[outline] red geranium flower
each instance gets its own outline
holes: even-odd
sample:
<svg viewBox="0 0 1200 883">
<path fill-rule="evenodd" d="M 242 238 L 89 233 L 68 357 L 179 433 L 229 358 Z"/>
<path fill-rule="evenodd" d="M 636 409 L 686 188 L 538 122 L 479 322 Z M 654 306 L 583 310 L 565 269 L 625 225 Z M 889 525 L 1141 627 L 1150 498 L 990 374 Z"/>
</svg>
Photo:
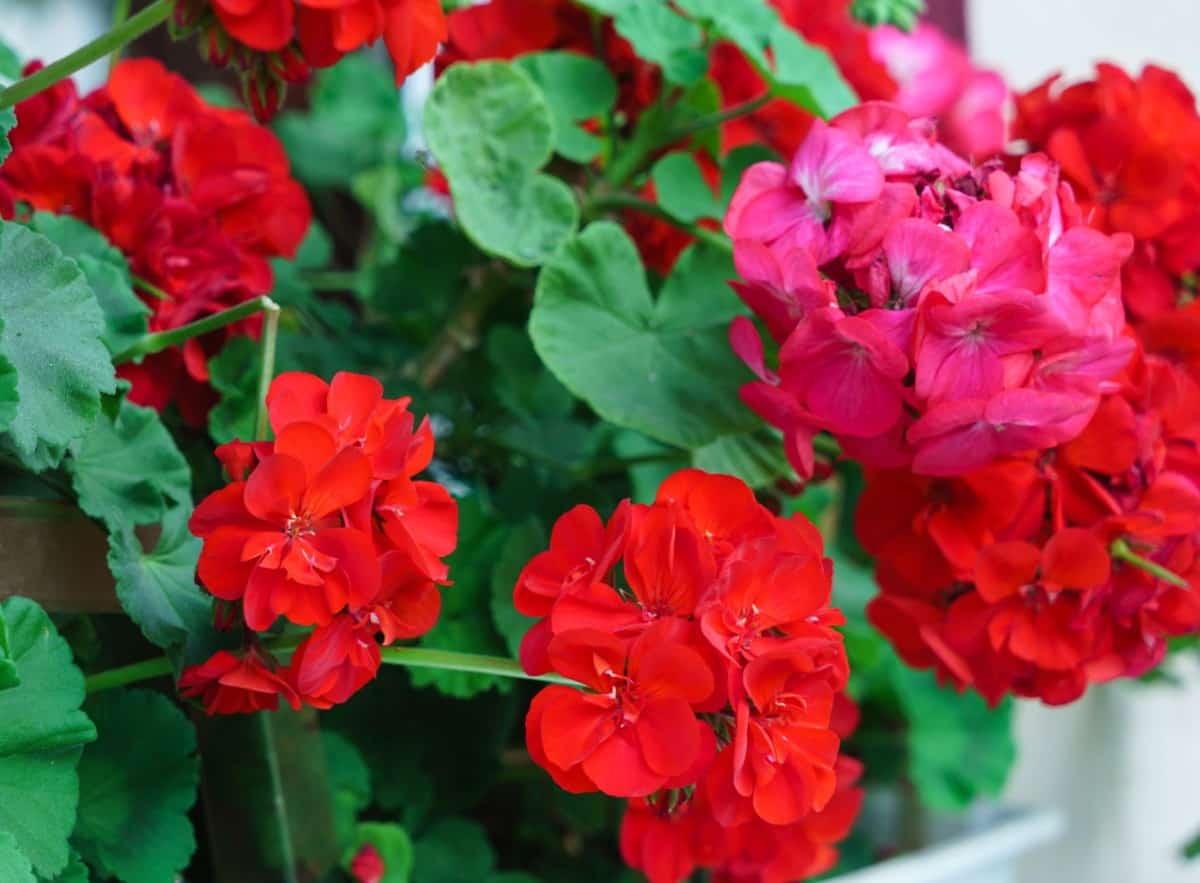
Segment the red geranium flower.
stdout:
<svg viewBox="0 0 1200 883">
<path fill-rule="evenodd" d="M 179 680 L 180 695 L 200 700 L 208 714 L 230 714 L 277 710 L 280 696 L 294 709 L 300 709 L 299 697 L 282 672 L 277 672 L 256 652 L 250 651 L 240 656 L 226 651 L 219 651 L 203 664 L 185 669 Z"/>
</svg>

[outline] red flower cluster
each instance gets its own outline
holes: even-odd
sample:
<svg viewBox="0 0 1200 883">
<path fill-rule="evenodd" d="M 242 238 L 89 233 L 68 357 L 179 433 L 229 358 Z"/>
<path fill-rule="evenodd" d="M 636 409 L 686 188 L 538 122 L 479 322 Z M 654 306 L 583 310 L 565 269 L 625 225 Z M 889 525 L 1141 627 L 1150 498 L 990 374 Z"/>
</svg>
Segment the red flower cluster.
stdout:
<svg viewBox="0 0 1200 883">
<path fill-rule="evenodd" d="M 1106 396 L 1080 437 L 1040 455 L 1007 458 L 953 479 L 929 479 L 901 471 L 868 471 L 867 486 L 855 516 L 862 545 L 878 558 L 877 580 L 883 593 L 868 606 L 870 620 L 893 641 L 902 658 L 916 667 L 934 667 L 942 678 L 977 689 L 992 703 L 1008 692 L 1058 704 L 1078 699 L 1089 683 L 1142 674 L 1162 660 L 1167 638 L 1200 628 L 1200 386 L 1185 370 L 1157 355 L 1138 356 L 1120 378 L 1120 390 Z"/>
<path fill-rule="evenodd" d="M 1150 319 L 1172 311 L 1195 286 L 1183 278 L 1200 268 L 1200 121 L 1192 93 L 1174 73 L 1148 65 L 1136 79 L 1113 65 L 1101 64 L 1094 80 L 1060 88 L 1057 75 L 1018 98 L 1014 134 L 1035 150 L 1043 150 L 1061 165 L 1064 178 L 1072 183 L 1088 221 L 1099 230 L 1128 232 L 1136 242 L 1133 256 L 1123 269 L 1126 306 L 1135 320 Z"/>
<path fill-rule="evenodd" d="M 395 67 L 397 84 L 403 82 L 409 74 L 432 59 L 440 42 L 447 37 L 445 17 L 439 0 L 182 0 L 175 7 L 173 23 L 179 35 L 199 33 L 202 51 L 209 62 L 222 67 L 232 62 L 240 72 L 244 96 L 258 118 L 265 121 L 278 110 L 286 96 L 286 83 L 306 80 L 311 69 L 332 66 L 346 54 L 382 38 Z"/>
<path fill-rule="evenodd" d="M 606 525 L 590 507 L 578 506 L 556 522 L 549 549 L 528 562 L 513 591 L 517 610 L 540 619 L 522 642 L 521 661 L 528 673 L 557 672 L 585 687 L 548 686 L 534 698 L 525 722 L 529 754 L 566 790 L 634 798 L 623 836 L 624 855 L 658 882 L 677 880 L 696 865 L 756 872 L 771 880 L 811 875 L 833 864 L 832 843 L 843 834 L 858 809 L 857 764 L 838 756 L 839 737 L 833 725 L 835 703 L 849 676 L 841 635 L 832 628 L 844 621 L 830 603 L 831 572 L 818 531 L 802 518 L 773 517 L 738 479 L 685 469 L 664 482 L 653 505 L 622 504 Z"/>
<path fill-rule="evenodd" d="M 151 309 L 150 330 L 176 328 L 271 290 L 273 276 L 267 258 L 293 255 L 308 228 L 312 212 L 303 189 L 290 177 L 287 156 L 275 136 L 242 113 L 208 106 L 187 82 L 150 60 L 127 60 L 116 66 L 106 86 L 81 99 L 68 79 L 16 106 L 18 124 L 11 134 L 14 152 L 0 170 L 0 213 L 9 217 L 25 208 L 72 215 L 95 226 L 128 257 L 133 273 L 166 296 L 141 292 Z M 232 334 L 258 334 L 259 321 L 247 320 L 120 369 L 120 375 L 132 381 L 131 400 L 160 409 L 173 402 L 190 423 L 201 425 L 216 396 L 208 385 L 207 361 Z"/>
<path fill-rule="evenodd" d="M 220 653 L 201 666 L 186 670 L 179 684 L 184 695 L 200 697 L 211 714 L 276 708 L 279 695 L 295 707 L 302 701 L 321 709 L 346 700 L 375 676 L 381 660 L 377 634 L 387 644 L 419 636 L 434 626 L 441 608 L 437 585 L 448 582 L 444 558 L 456 547 L 457 505 L 443 486 L 412 478 L 429 464 L 435 447 L 427 419 L 416 427 L 406 399 L 384 400 L 379 382 L 363 375 L 338 373 L 329 384 L 309 374 L 288 373 L 274 379 L 267 401 L 275 443 L 230 443 L 217 450 L 232 482 L 197 505 L 189 529 L 204 541 L 198 567 L 199 581 L 224 605 L 237 605 L 249 633 L 244 654 Z M 269 630 L 280 616 L 295 625 L 316 627 L 296 649 L 289 666 L 282 668 L 252 634 Z"/>
<path fill-rule="evenodd" d="M 1009 89 L 998 72 L 977 68 L 962 47 L 930 23 L 920 22 L 909 33 L 887 25 L 873 29 L 870 38 L 871 52 L 895 78 L 899 87 L 891 100 L 914 117 L 927 117 L 937 120 L 939 140 L 954 151 L 976 160 L 982 160 L 1000 153 L 1006 147 L 1007 135 L 1006 111 L 1009 101 Z"/>
<path fill-rule="evenodd" d="M 1124 332 L 1119 269 L 1130 248 L 1128 235 L 1106 235 L 1086 226 L 1067 186 L 1060 184 L 1057 167 L 1042 155 L 1027 156 L 1013 176 L 991 165 L 973 167 L 936 141 L 929 126 L 891 104 L 869 102 L 813 127 L 788 165 L 762 162 L 747 169 L 726 213 L 725 229 L 734 240 L 738 292 L 780 346 L 778 371 L 766 367 L 762 342 L 751 320 L 740 316 L 731 327 L 732 346 L 760 379 L 741 390 L 745 403 L 785 434 L 789 458 L 802 477 L 813 475 L 812 437 L 820 430 L 832 431 L 850 456 L 871 466 L 910 467 L 923 475 L 956 475 L 1020 451 L 1050 448 L 1079 435 L 1133 349 Z"/>
</svg>

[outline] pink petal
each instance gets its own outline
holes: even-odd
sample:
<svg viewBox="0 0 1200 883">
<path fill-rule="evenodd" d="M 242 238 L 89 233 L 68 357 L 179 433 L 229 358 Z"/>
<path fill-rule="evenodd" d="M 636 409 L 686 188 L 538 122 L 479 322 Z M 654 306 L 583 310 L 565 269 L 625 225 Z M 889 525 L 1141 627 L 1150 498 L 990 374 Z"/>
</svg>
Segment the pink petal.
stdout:
<svg viewBox="0 0 1200 883">
<path fill-rule="evenodd" d="M 883 248 L 891 277 L 892 296 L 898 299 L 902 306 L 911 306 L 917 296 L 930 282 L 955 275 L 967 269 L 970 259 L 970 252 L 964 238 L 927 220 L 912 218 L 901 221 L 891 228 L 883 239 Z"/>
<path fill-rule="evenodd" d="M 820 205 L 832 202 L 868 202 L 877 198 L 883 188 L 884 177 L 879 165 L 856 136 L 846 131 L 829 127 L 819 119 L 814 121 L 805 140 L 791 162 L 788 172 L 789 179 L 802 189 L 809 201 Z"/>
</svg>

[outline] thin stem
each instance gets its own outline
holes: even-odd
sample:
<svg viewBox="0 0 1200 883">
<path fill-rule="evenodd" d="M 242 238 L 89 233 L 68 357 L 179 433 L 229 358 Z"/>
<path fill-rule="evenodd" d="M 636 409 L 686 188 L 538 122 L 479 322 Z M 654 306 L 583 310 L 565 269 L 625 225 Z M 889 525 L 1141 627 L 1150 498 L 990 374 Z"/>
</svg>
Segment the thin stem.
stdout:
<svg viewBox="0 0 1200 883">
<path fill-rule="evenodd" d="M 128 18 L 130 10 L 130 0 L 114 0 L 114 4 L 112 20 L 112 27 L 116 28 L 122 25 Z M 110 53 L 109 67 L 110 71 L 116 66 L 120 59 L 122 46 L 118 46 Z"/>
<path fill-rule="evenodd" d="M 132 278 L 133 286 L 149 294 L 159 300 L 173 300 L 170 294 L 146 280 L 138 276 L 134 275 Z"/>
<path fill-rule="evenodd" d="M 381 652 L 382 661 L 386 664 L 417 668 L 430 668 L 474 673 L 573 686 L 574 682 L 555 674 L 539 675 L 527 675 L 516 660 L 482 655 L 413 647 L 382 647 Z M 172 666 L 167 657 L 163 656 L 99 672 L 85 678 L 86 691 L 90 694 L 172 674 Z M 266 649 L 281 658 L 288 657 L 297 648 L 294 637 L 280 639 L 266 645 Z"/>
<path fill-rule="evenodd" d="M 1189 583 L 1182 577 L 1161 565 L 1134 552 L 1126 540 L 1119 537 L 1110 544 L 1110 551 L 1113 557 L 1123 561 L 1173 585 L 1182 588 L 1189 588 Z"/>
<path fill-rule="evenodd" d="M 554 683 L 572 686 L 574 682 L 555 674 L 537 675 L 527 674 L 516 660 L 477 654 L 438 650 L 416 647 L 383 647 L 381 651 L 382 661 L 387 664 L 418 668 L 431 668 L 444 670 L 468 672 L 517 679 Z"/>
<path fill-rule="evenodd" d="M 404 367 L 405 374 L 415 377 L 422 388 L 431 390 L 438 382 L 444 373 L 462 353 L 472 350 L 478 344 L 480 328 L 487 314 L 507 288 L 502 277 L 483 280 L 468 290 L 453 314 L 444 325 L 440 333 L 419 357 Z"/>
<path fill-rule="evenodd" d="M 303 274 L 303 280 L 311 288 L 316 291 L 357 291 L 361 281 L 359 273 L 355 271 L 326 270 L 328 271 L 311 271 Z"/>
<path fill-rule="evenodd" d="M 280 307 L 272 301 L 265 308 L 265 314 L 262 344 L 262 356 L 257 401 L 256 428 L 255 439 L 262 441 L 267 440 L 269 424 L 269 414 L 266 403 L 267 397 L 275 370 L 277 336 L 280 313 Z"/>
<path fill-rule="evenodd" d="M 150 355 L 249 317 L 260 312 L 278 311 L 278 305 L 267 296 L 259 297 L 180 327 L 148 334 L 126 350 L 114 357 L 114 364 L 120 364 Z"/>
<path fill-rule="evenodd" d="M 165 21 L 172 12 L 174 0 L 156 0 L 151 5 L 86 45 L 0 91 L 0 110 L 13 106 L 69 77 L 77 71 L 101 59 Z"/>
<path fill-rule="evenodd" d="M 88 676 L 85 681 L 86 692 L 90 694 L 144 680 L 170 675 L 173 671 L 168 657 L 162 656 L 107 670 Z"/>
<path fill-rule="evenodd" d="M 840 445 L 834 437 L 823 433 L 818 433 L 813 438 L 813 447 L 814 451 L 831 459 L 835 459 L 841 456 L 842 452 Z"/>
<path fill-rule="evenodd" d="M 617 192 L 594 196 L 587 203 L 588 210 L 595 211 L 630 209 L 662 219 L 699 240 L 726 251 L 732 251 L 732 243 L 729 237 L 719 232 L 679 220 L 655 203 L 626 193 Z"/>
<path fill-rule="evenodd" d="M 655 137 L 652 130 L 639 128 L 634 131 L 633 136 L 624 150 L 618 153 L 606 171 L 606 179 L 615 185 L 621 185 L 636 174 L 651 155 L 692 135 L 735 119 L 751 114 L 766 104 L 773 96 L 766 94 L 721 111 L 700 117 Z"/>
</svg>

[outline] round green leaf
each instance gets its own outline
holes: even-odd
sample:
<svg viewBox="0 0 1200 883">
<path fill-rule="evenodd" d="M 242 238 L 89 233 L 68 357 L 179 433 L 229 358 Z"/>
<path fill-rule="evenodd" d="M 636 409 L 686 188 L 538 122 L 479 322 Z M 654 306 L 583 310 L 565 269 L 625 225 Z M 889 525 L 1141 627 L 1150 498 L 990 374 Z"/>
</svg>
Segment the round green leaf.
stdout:
<svg viewBox="0 0 1200 883">
<path fill-rule="evenodd" d="M 14 223 L 0 222 L 0 313 L 4 318 L 4 327 L 0 334 L 0 352 L 16 369 L 19 401 L 8 431 L 19 456 L 35 472 L 58 464 L 68 445 L 86 432 L 99 412 L 100 394 L 114 392 L 114 371 L 102 338 L 105 328 L 103 314 L 77 263 L 67 258 L 48 239 Z"/>
<path fill-rule="evenodd" d="M 7 626 L 10 650 L 21 680 L 20 685 L 0 692 L 0 831 L 8 834 L 39 875 L 48 877 L 61 872 L 68 862 L 68 837 L 75 823 L 79 787 L 76 768 L 82 746 L 96 738 L 96 729 L 80 707 L 84 697 L 84 676 L 73 663 L 69 644 L 59 636 L 48 616 L 34 601 L 14 596 L 3 602 L 2 609 Z"/>
<path fill-rule="evenodd" d="M 657 196 L 661 207 L 679 220 L 690 223 L 706 218 L 720 218 L 722 211 L 697 162 L 690 153 L 674 152 L 666 155 L 656 163 L 651 172 Z"/>
<path fill-rule="evenodd" d="M 123 608 L 153 644 L 165 648 L 184 643 L 189 636 L 201 634 L 209 629 L 212 618 L 212 600 L 196 586 L 195 571 L 202 542 L 187 530 L 190 507 L 178 507 L 168 512 L 162 521 L 162 532 L 154 551 L 146 554 L 135 532 L 127 526 L 117 527 L 109 536 L 108 564 L 116 582 L 116 591 Z"/>
<path fill-rule="evenodd" d="M 465 232 L 481 249 L 523 267 L 542 264 L 574 232 L 578 219 L 578 204 L 566 183 L 538 171 L 552 155 L 555 127 L 548 104 L 532 80 L 513 65 L 501 62 L 453 65 L 437 81 L 424 109 L 424 127 L 429 146 L 449 181 L 457 215 Z"/>
<path fill-rule="evenodd" d="M 339 851 L 349 850 L 355 845 L 357 818 L 371 803 L 371 771 L 361 753 L 349 739 L 337 732 L 322 730 L 321 735 L 327 765 L 332 804 L 331 808 Z"/>
<path fill-rule="evenodd" d="M 8 427 L 16 413 L 19 402 L 18 385 L 18 379 L 15 367 L 4 355 L 0 353 L 0 432 Z M 4 326 L 3 320 L 0 318 L 0 338 L 2 338 Z"/>
<path fill-rule="evenodd" d="M 818 116 L 830 117 L 858 103 L 858 98 L 841 74 L 827 51 L 806 41 L 780 20 L 776 25 L 771 37 L 771 45 L 775 67 L 773 74 L 772 93 L 798 104 Z"/>
<path fill-rule="evenodd" d="M 0 883 L 37 883 L 29 859 L 21 852 L 14 836 L 6 831 L 0 831 Z"/>
<path fill-rule="evenodd" d="M 79 766 L 79 806 L 78 823 L 72 841 L 86 858 L 109 876 L 115 876 L 125 883 L 159 883 L 173 879 L 187 866 L 197 842 L 187 814 L 196 799 L 198 775 L 194 726 L 168 697 L 146 690 L 105 691 L 90 699 L 87 706 L 99 732 L 99 739 L 85 751 Z"/>
<path fill-rule="evenodd" d="M 753 488 L 765 487 L 790 471 L 781 437 L 772 430 L 761 429 L 753 432 L 722 436 L 710 443 L 693 451 L 693 466 L 706 471 L 736 476 Z"/>
<path fill-rule="evenodd" d="M 482 826 L 471 820 L 453 817 L 440 820 L 425 831 L 415 844 L 415 859 L 412 878 L 415 883 L 475 883 L 488 877 L 495 864 L 494 852 Z"/>
<path fill-rule="evenodd" d="M 681 258 L 656 300 L 652 298 L 635 246 L 624 231 L 610 222 L 593 223 L 543 268 L 538 280 L 529 327 L 536 351 L 561 382 L 607 420 L 665 442 L 689 448 L 700 447 L 723 435 L 751 429 L 757 421 L 738 399 L 738 387 L 751 376 L 731 352 L 727 339 L 728 323 L 742 308 L 725 282 L 733 273 L 729 255 L 703 246 L 693 246 Z"/>
<path fill-rule="evenodd" d="M 513 605 L 513 588 L 521 571 L 530 558 L 547 547 L 546 533 L 539 521 L 532 517 L 510 529 L 495 563 L 491 578 L 491 594 L 490 605 L 494 625 L 503 638 L 511 656 L 517 657 L 523 637 L 536 620 L 518 612 Z"/>
<path fill-rule="evenodd" d="M 12 148 L 7 134 L 16 126 L 16 118 L 14 109 L 10 107 L 0 110 L 0 165 L 11 155 Z"/>
<path fill-rule="evenodd" d="M 587 162 L 595 158 L 602 145 L 601 139 L 581 128 L 578 124 L 605 114 L 614 106 L 617 96 L 616 81 L 606 66 L 598 60 L 574 52 L 554 51 L 523 55 L 514 63 L 531 78 L 541 90 L 547 102 L 554 120 L 554 148 L 561 155 L 576 162 Z"/>
<path fill-rule="evenodd" d="M 122 397 L 114 417 L 103 412 L 84 437 L 72 445 L 67 467 L 81 510 L 106 524 L 111 532 L 128 525 L 155 523 L 171 504 L 190 506 L 191 475 L 189 466 L 155 411 L 134 404 Z"/>
<path fill-rule="evenodd" d="M 690 85 L 703 78 L 708 68 L 708 57 L 703 47 L 704 33 L 699 25 L 681 15 L 664 2 L 630 2 L 619 7 L 615 12 L 614 23 L 615 29 L 632 44 L 638 56 L 659 65 L 665 78 L 672 83 Z"/>
</svg>

